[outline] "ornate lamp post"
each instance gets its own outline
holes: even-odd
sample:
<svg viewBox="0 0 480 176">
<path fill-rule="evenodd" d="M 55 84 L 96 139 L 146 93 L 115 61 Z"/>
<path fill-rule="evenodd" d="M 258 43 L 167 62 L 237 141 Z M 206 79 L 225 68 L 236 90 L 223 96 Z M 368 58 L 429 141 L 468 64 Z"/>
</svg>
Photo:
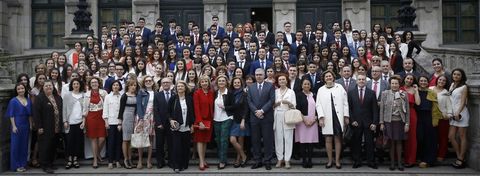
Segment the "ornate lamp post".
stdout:
<svg viewBox="0 0 480 176">
<path fill-rule="evenodd" d="M 419 30 L 417 26 L 418 25 L 413 25 L 413 21 L 414 21 L 416 17 L 416 12 L 415 14 L 416 9 L 415 8 L 410 6 L 410 5 L 412 2 L 412 0 L 401 0 L 401 6 L 399 10 L 397 11 L 398 13 L 398 20 L 401 26 L 397 27 L 397 31 L 417 31 Z"/>
</svg>

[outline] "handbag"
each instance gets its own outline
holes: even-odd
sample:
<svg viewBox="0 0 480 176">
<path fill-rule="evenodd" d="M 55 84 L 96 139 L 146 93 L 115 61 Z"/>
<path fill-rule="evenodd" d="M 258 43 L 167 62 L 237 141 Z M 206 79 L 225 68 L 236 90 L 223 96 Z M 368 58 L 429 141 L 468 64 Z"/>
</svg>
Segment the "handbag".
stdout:
<svg viewBox="0 0 480 176">
<path fill-rule="evenodd" d="M 131 137 L 131 147 L 134 148 L 143 148 L 150 147 L 150 143 L 149 136 L 145 131 L 143 127 L 143 120 L 139 120 L 137 124 L 134 129 L 135 129 L 134 132 Z"/>
<path fill-rule="evenodd" d="M 287 125 L 294 125 L 299 123 L 303 121 L 303 117 L 302 112 L 296 109 L 290 109 L 286 111 L 284 116 L 284 120 Z"/>
</svg>

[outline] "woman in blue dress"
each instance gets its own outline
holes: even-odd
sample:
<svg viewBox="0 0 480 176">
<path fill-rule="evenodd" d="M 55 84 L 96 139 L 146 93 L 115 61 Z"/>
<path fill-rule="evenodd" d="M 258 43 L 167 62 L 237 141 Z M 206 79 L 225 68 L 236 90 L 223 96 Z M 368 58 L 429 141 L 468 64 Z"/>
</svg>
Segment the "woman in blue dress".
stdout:
<svg viewBox="0 0 480 176">
<path fill-rule="evenodd" d="M 16 83 L 15 90 L 16 96 L 10 100 L 7 109 L 5 116 L 10 119 L 11 125 L 11 138 L 10 169 L 13 171 L 22 172 L 26 171 L 27 162 L 28 158 L 28 144 L 30 128 L 31 113 L 31 109 L 32 103 L 28 97 L 28 93 L 25 85 L 21 83 Z"/>
</svg>

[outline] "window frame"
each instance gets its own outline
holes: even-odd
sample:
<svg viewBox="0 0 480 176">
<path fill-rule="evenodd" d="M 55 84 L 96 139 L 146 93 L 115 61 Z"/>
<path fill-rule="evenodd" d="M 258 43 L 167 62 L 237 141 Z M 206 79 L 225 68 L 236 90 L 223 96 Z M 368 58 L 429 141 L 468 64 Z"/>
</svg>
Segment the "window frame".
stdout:
<svg viewBox="0 0 480 176">
<path fill-rule="evenodd" d="M 381 20 L 383 21 L 382 28 L 386 26 L 386 25 L 390 25 L 395 31 L 398 26 L 392 24 L 394 23 L 391 22 L 395 22 L 398 23 L 398 17 L 396 16 L 389 16 L 391 15 L 385 16 L 373 16 L 372 9 L 373 6 L 383 6 L 384 12 L 384 13 L 392 10 L 396 11 L 399 9 L 393 9 L 393 6 L 397 6 L 401 7 L 401 5 L 400 1 L 396 0 L 371 0 L 370 7 L 370 15 L 371 25 L 369 30 L 372 30 L 372 26 L 377 23 L 374 23 L 375 20 Z"/>
<path fill-rule="evenodd" d="M 132 3 L 121 3 L 122 0 L 110 0 L 113 2 L 106 3 L 102 3 L 102 1 L 100 0 L 98 2 L 98 29 L 97 34 L 100 35 L 101 33 L 101 29 L 103 25 L 102 22 L 102 12 L 100 12 L 104 9 L 112 9 L 113 13 L 114 19 L 112 20 L 114 25 L 118 28 L 117 29 L 119 28 L 121 24 L 120 25 L 119 10 L 122 9 L 129 9 L 130 11 L 130 19 L 131 21 L 133 11 L 132 10 Z M 108 26 L 109 31 L 110 29 L 113 26 Z"/>
<path fill-rule="evenodd" d="M 445 45 L 454 44 L 478 44 L 479 40 L 479 25 L 477 24 L 475 25 L 475 29 L 463 29 L 462 26 L 462 22 L 463 18 L 467 17 L 468 18 L 475 18 L 476 23 L 477 22 L 479 21 L 479 5 L 478 1 L 472 0 L 442 0 L 442 18 L 441 16 L 442 22 L 442 44 L 447 44 Z M 475 10 L 475 15 L 466 16 L 463 16 L 461 12 L 462 3 L 471 3 L 473 2 L 475 6 L 474 8 Z M 455 6 L 455 10 L 457 13 L 453 16 L 444 15 L 443 10 L 445 5 L 453 5 Z M 463 34 L 465 31 L 472 32 L 476 35 L 474 41 L 469 42 L 463 41 Z M 444 22 L 445 24 L 446 19 L 455 19 L 455 28 L 448 28 L 444 27 Z M 455 39 L 452 41 L 446 41 L 445 33 L 447 32 L 455 32 Z"/>
<path fill-rule="evenodd" d="M 63 36 L 61 35 L 54 35 L 53 32 L 53 27 L 55 23 L 54 21 L 53 23 L 53 15 L 54 11 L 61 10 L 65 13 L 65 3 L 63 2 L 53 2 L 53 0 L 49 0 L 45 3 L 37 3 L 36 4 L 34 0 L 32 0 L 31 7 L 31 13 L 32 11 L 31 18 L 32 16 L 31 25 L 31 48 L 38 49 L 53 49 L 62 48 L 65 46 L 57 46 L 59 47 L 54 46 L 54 37 L 57 36 Z M 34 14 L 38 11 L 47 11 L 47 20 L 46 45 L 42 46 L 36 46 L 35 43 L 35 37 L 38 36 L 46 36 L 43 34 L 36 34 L 35 31 L 35 25 L 38 24 L 43 24 L 43 22 L 41 23 L 37 23 L 33 20 L 35 19 Z M 63 22 L 63 26 L 65 26 L 65 19 Z M 65 34 L 65 27 L 63 27 L 64 31 Z"/>
</svg>

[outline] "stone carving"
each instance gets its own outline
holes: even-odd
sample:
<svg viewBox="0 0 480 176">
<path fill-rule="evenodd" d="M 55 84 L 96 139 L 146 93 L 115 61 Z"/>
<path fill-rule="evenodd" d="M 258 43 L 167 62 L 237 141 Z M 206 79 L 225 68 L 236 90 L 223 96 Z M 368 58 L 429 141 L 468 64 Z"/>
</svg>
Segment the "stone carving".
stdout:
<svg viewBox="0 0 480 176">
<path fill-rule="evenodd" d="M 399 10 L 397 11 L 398 13 L 398 20 L 401 26 L 397 27 L 397 31 L 418 31 L 418 29 L 417 25 L 413 25 L 413 23 L 416 17 L 416 12 L 415 14 L 416 9 L 415 8 L 410 6 L 410 5 L 412 2 L 412 0 L 401 0 L 401 6 Z"/>
<path fill-rule="evenodd" d="M 78 9 L 74 14 L 75 16 L 73 20 L 76 26 L 76 29 L 72 29 L 72 34 L 92 34 L 94 33 L 93 30 L 89 29 L 90 26 L 92 22 L 91 16 L 93 15 L 87 10 L 88 4 L 86 1 L 87 0 L 79 0 L 78 6 L 77 4 Z"/>
</svg>

